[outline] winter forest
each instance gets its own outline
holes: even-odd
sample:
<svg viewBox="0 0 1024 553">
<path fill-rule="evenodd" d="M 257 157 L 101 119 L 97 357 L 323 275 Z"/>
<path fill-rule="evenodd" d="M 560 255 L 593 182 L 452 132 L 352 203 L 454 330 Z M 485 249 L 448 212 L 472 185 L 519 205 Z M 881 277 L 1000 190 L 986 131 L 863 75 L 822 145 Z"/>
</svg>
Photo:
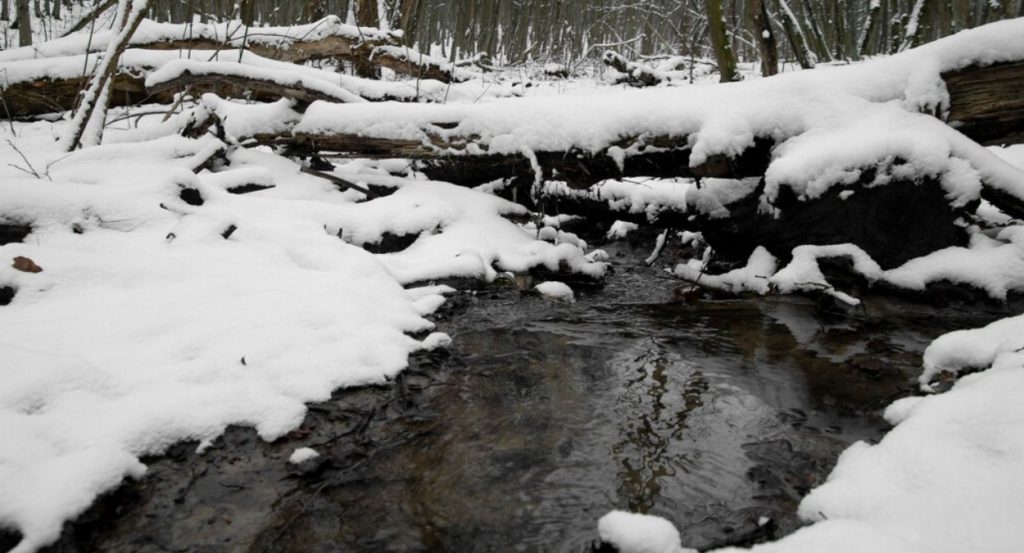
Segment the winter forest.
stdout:
<svg viewBox="0 0 1024 553">
<path fill-rule="evenodd" d="M 780 553 L 1006 553 L 1024 544 L 1024 231 L 1024 0 L 237 0 L 0 0 L 0 444 L 0 552 L 365 552 Z"/>
</svg>

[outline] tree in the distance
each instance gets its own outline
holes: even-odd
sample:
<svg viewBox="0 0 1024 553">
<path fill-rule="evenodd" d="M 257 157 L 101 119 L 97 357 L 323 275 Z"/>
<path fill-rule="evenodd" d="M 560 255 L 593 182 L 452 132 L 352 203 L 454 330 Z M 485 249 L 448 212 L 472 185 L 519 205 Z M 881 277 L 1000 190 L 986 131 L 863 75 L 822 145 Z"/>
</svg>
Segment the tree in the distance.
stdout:
<svg viewBox="0 0 1024 553">
<path fill-rule="evenodd" d="M 739 80 L 736 61 L 728 34 L 720 0 L 707 0 L 706 6 L 710 36 L 715 57 L 717 61 L 720 74 L 720 82 L 726 82 Z"/>
</svg>

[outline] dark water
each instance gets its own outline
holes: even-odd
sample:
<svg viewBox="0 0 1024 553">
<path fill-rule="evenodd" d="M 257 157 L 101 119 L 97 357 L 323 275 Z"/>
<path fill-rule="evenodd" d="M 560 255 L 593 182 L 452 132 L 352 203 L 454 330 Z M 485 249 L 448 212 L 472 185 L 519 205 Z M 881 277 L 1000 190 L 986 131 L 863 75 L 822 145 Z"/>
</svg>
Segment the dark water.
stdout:
<svg viewBox="0 0 1024 553">
<path fill-rule="evenodd" d="M 799 498 L 826 477 L 840 451 L 858 439 L 879 439 L 886 427 L 877 412 L 893 399 L 910 392 L 924 346 L 940 332 L 977 323 L 973 315 L 938 318 L 934 310 L 869 300 L 867 310 L 839 317 L 821 315 L 813 302 L 796 298 L 668 303 L 676 283 L 653 270 L 626 263 L 601 290 L 580 293 L 576 305 L 555 304 L 514 289 L 462 293 L 451 299 L 438 324 L 455 338 L 450 354 L 417 355 L 408 370 L 390 386 L 341 391 L 329 402 L 312 406 L 304 427 L 274 444 L 263 443 L 249 429 L 233 428 L 202 456 L 194 453 L 195 443 L 176 446 L 167 456 L 147 460 L 151 471 L 142 481 L 125 483 L 72 525 L 52 551 L 374 551 L 590 551 L 596 539 L 596 519 L 615 508 L 665 516 L 679 526 L 687 545 L 702 548 L 771 537 L 756 523 L 761 516 L 774 520 L 767 528 L 781 534 L 799 526 L 794 514 Z M 313 446 L 322 457 L 299 468 L 286 463 L 292 449 Z"/>
</svg>

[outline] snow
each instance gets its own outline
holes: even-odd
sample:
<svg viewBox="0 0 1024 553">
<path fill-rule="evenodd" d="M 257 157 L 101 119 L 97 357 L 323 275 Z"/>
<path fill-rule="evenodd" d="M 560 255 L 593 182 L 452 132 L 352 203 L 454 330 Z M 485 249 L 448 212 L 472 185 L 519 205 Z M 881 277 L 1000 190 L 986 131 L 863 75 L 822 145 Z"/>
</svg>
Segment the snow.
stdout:
<svg viewBox="0 0 1024 553">
<path fill-rule="evenodd" d="M 639 225 L 635 223 L 620 220 L 614 222 L 606 233 L 606 237 L 610 239 L 620 239 L 625 238 L 629 234 L 639 228 Z"/>
<path fill-rule="evenodd" d="M 230 61 L 203 61 L 183 59 L 169 61 L 147 77 L 146 82 L 147 89 L 185 75 L 224 75 L 272 82 L 281 85 L 307 89 L 324 95 L 337 102 L 366 102 L 363 98 L 341 87 L 320 79 L 306 76 L 292 70 L 257 68 Z"/>
<path fill-rule="evenodd" d="M 927 389 L 930 381 L 942 372 L 956 373 L 966 369 L 983 369 L 992 365 L 1001 354 L 1021 351 L 1024 347 L 1024 315 L 999 320 L 979 329 L 952 332 L 937 339 L 926 349 L 923 358 L 925 369 L 920 378 L 921 385 Z"/>
<path fill-rule="evenodd" d="M 813 490 L 799 505 L 799 515 L 812 524 L 776 542 L 754 546 L 752 553 L 862 553 L 866 551 L 888 551 L 904 553 L 953 553 L 967 551 L 994 553 L 1017 550 L 1024 534 L 1019 522 L 1024 513 L 1020 498 L 1024 491 L 1024 482 L 1019 477 L 1024 455 L 1024 411 L 1019 400 L 1024 391 L 1024 315 L 993 323 L 981 329 L 953 332 L 936 339 L 926 352 L 923 381 L 939 367 L 948 370 L 991 367 L 980 373 L 964 376 L 945 394 L 899 399 L 886 409 L 885 418 L 896 426 L 878 444 L 856 443 L 842 454 L 826 483 Z M 679 534 L 669 522 L 657 518 L 614 511 L 599 520 L 598 529 L 602 539 L 628 551 L 671 553 L 679 550 Z M 738 553 L 747 549 L 725 548 L 717 553 Z"/>
<path fill-rule="evenodd" d="M 376 56 L 381 55 L 385 55 L 400 60 L 423 66 L 434 66 L 450 73 L 456 81 L 466 81 L 480 76 L 475 73 L 455 66 L 446 60 L 430 56 L 410 49 L 406 47 L 385 45 L 376 47 L 371 54 L 371 59 Z"/>
<path fill-rule="evenodd" d="M 175 24 L 144 20 L 130 40 L 129 46 L 144 45 L 186 39 L 206 39 L 226 44 L 231 47 L 239 47 L 244 43 L 288 47 L 297 42 L 318 40 L 332 36 L 342 37 L 358 42 L 363 40 L 388 41 L 400 38 L 400 34 L 371 28 L 346 25 L 336 16 L 329 16 L 321 20 L 310 24 L 281 27 L 255 27 L 248 30 L 237 21 L 214 23 Z M 74 55 L 104 51 L 116 33 L 109 30 L 100 30 L 91 35 L 87 30 L 61 38 L 28 46 L 0 51 L 0 62 Z"/>
<path fill-rule="evenodd" d="M 333 172 L 354 182 L 387 184 L 395 192 L 372 200 L 300 171 L 299 165 L 264 148 L 243 149 L 232 140 L 264 132 L 338 132 L 413 140 L 429 146 L 438 138 L 477 134 L 493 154 L 562 151 L 608 152 L 621 167 L 631 155 L 657 150 L 656 136 L 686 137 L 695 166 L 719 154 L 735 155 L 764 137 L 776 143 L 764 185 L 765 206 L 786 186 L 804 200 L 859 181 L 866 169 L 875 169 L 872 186 L 923 175 L 939 178 L 954 206 L 978 200 L 981 183 L 1022 196 L 1021 149 L 984 150 L 926 112 L 942 114 L 950 101 L 939 76 L 945 70 L 1024 57 L 1024 19 L 991 25 L 888 58 L 738 84 L 476 102 L 487 92 L 452 86 L 452 105 L 367 105 L 359 97 L 380 99 L 407 85 L 377 85 L 311 68 L 294 68 L 244 52 L 241 63 L 179 59 L 180 52 L 127 52 L 121 64 L 158 84 L 184 72 L 225 71 L 313 88 L 352 104 L 315 103 L 302 115 L 291 100 L 253 106 L 205 95 L 194 111 L 136 130 L 108 129 L 104 144 L 65 155 L 54 143 L 68 123 L 17 123 L 15 133 L 0 129 L 29 159 L 8 148 L 0 150 L 2 221 L 33 225 L 27 241 L 0 246 L 0 260 L 26 256 L 44 269 L 30 274 L 0 262 L 0 285 L 16 288 L 14 301 L 0 310 L 0 523 L 25 535 L 15 553 L 32 552 L 58 538 L 62 526 L 127 477 L 144 478 L 143 456 L 159 454 L 181 440 L 196 440 L 205 448 L 231 424 L 252 425 L 263 439 L 274 440 L 300 425 L 308 403 L 326 400 L 339 387 L 386 383 L 407 366 L 409 353 L 448 347 L 452 340 L 428 319 L 453 289 L 427 283 L 452 276 L 492 281 L 502 272 L 523 273 L 538 267 L 600 278 L 608 269 L 607 254 L 555 226 L 516 225 L 505 216 L 526 214 L 523 207 L 478 190 L 390 175 L 381 166 L 354 160 Z M 829 480 L 801 502 L 800 515 L 814 524 L 758 552 L 865 551 L 1013 551 L 1020 542 L 1024 413 L 1018 401 L 1024 389 L 1024 315 L 938 338 L 924 354 L 923 389 L 942 374 L 992 367 L 964 377 L 946 394 L 898 400 L 885 413 L 895 427 L 878 445 L 857 444 L 843 454 Z M 938 281 L 972 284 L 998 300 L 1024 290 L 1024 227 L 984 207 L 998 228 L 971 227 L 968 247 L 947 248 L 884 272 L 861 249 L 849 244 L 797 247 L 785 267 L 763 247 L 756 248 L 745 266 L 721 275 L 704 275 L 706 256 L 676 266 L 676 276 L 735 293 L 823 291 L 853 305 L 857 300 L 831 287 L 818 266 L 819 258 L 846 257 L 867 280 L 919 291 Z M 667 207 L 721 218 L 731 201 L 759 184 L 754 180 L 607 181 L 584 193 L 650 219 Z M 97 58 L 86 56 L 84 34 L 0 54 L 8 82 L 78 75 Z M 626 552 L 682 552 L 678 530 L 661 518 L 613 512 L 599 521 L 601 538 Z M 282 44 L 331 35 L 354 38 L 361 32 L 330 18 L 311 26 L 253 30 L 248 40 Z M 229 140 L 182 138 L 173 132 L 208 111 L 224 120 Z M 387 234 L 419 236 L 403 251 L 374 255 L 360 248 Z M 134 44 L 180 38 L 186 27 L 144 22 Z M 193 27 L 197 35 L 238 44 L 237 29 L 228 23 Z M 573 290 L 560 281 L 535 286 L 546 297 L 572 302 Z M 449 89 L 417 82 L 414 97 L 447 98 Z M 217 173 L 199 169 L 214 150 L 231 162 Z M 228 191 L 242 183 L 273 187 L 241 196 Z M 101 32 L 89 48 L 105 50 L 115 33 Z M 195 190 L 204 204 L 191 206 L 179 197 L 183 189 Z M 641 131 L 651 133 L 627 148 L 620 144 Z M 42 175 L 34 179 L 16 168 L 30 166 Z M 569 191 L 566 183 L 546 183 L 550 190 Z M 316 452 L 301 447 L 291 459 Z M 458 121 L 452 130 L 435 124 Z"/>
<path fill-rule="evenodd" d="M 297 465 L 316 458 L 321 455 L 314 449 L 307 447 L 295 449 L 288 459 L 289 463 Z"/>
<path fill-rule="evenodd" d="M 853 261 L 853 271 L 863 276 L 871 283 L 883 283 L 900 289 L 923 292 L 930 285 L 941 282 L 963 285 L 979 290 L 995 300 L 1005 300 L 1010 293 L 1024 292 L 1024 225 L 1012 224 L 988 233 L 974 229 L 968 247 L 949 247 L 909 261 L 898 267 L 884 271 L 861 249 L 851 244 L 797 247 L 792 251 L 793 258 L 786 266 L 776 271 L 774 257 L 766 250 L 753 256 L 747 266 L 722 275 L 706 275 L 688 263 L 681 263 L 675 269 L 675 274 L 686 280 L 731 292 L 747 291 L 762 294 L 819 291 L 832 295 L 846 303 L 857 305 L 859 301 L 833 288 L 818 268 L 818 258 L 845 257 Z M 770 265 L 765 256 L 773 258 Z"/>
<path fill-rule="evenodd" d="M 567 285 L 561 282 L 553 281 L 547 281 L 537 284 L 534 288 L 545 297 L 554 300 L 567 303 L 573 303 L 575 300 L 573 290 Z"/>
<path fill-rule="evenodd" d="M 1024 196 L 1021 173 L 926 112 L 945 112 L 949 99 L 939 74 L 975 63 L 990 63 L 1024 57 L 1024 20 L 1007 20 L 969 31 L 894 56 L 851 65 L 784 74 L 775 77 L 713 87 L 657 88 L 573 97 L 571 101 L 555 96 L 499 100 L 487 104 L 355 106 L 314 103 L 295 127 L 296 133 L 340 133 L 421 142 L 427 147 L 440 141 L 439 153 L 465 154 L 460 147 L 443 145 L 443 141 L 462 136 L 479 136 L 476 142 L 496 154 L 579 150 L 596 154 L 618 146 L 623 137 L 644 136 L 686 138 L 691 149 L 690 166 L 698 166 L 716 155 L 736 155 L 753 145 L 758 136 L 776 142 L 766 180 L 765 199 L 773 200 L 781 187 L 790 187 L 799 198 L 816 198 L 831 187 L 855 182 L 866 169 L 878 170 L 872 185 L 883 185 L 895 178 L 933 176 L 940 178 L 953 204 L 962 205 L 978 197 L 981 181 Z M 655 149 L 650 144 L 619 152 L 628 156 Z M 437 122 L 458 122 L 454 129 L 436 127 Z"/>
<path fill-rule="evenodd" d="M 759 294 L 766 294 L 771 290 L 769 278 L 776 272 L 777 260 L 764 248 L 759 245 L 751 255 L 746 266 L 718 275 L 712 275 L 704 274 L 700 265 L 694 266 L 686 264 L 678 264 L 673 272 L 681 278 L 704 286 L 722 290 L 732 293 L 738 293 L 749 292 Z"/>
<path fill-rule="evenodd" d="M 601 518 L 598 523 L 598 530 L 601 540 L 614 546 L 622 553 L 695 553 L 696 550 L 683 549 L 680 544 L 680 534 L 672 523 L 660 517 L 617 511 L 612 511 Z"/>
<path fill-rule="evenodd" d="M 306 403 L 326 400 L 338 387 L 385 383 L 405 367 L 410 352 L 447 347 L 451 338 L 434 331 L 420 342 L 409 335 L 433 331 L 434 324 L 423 317 L 440 307 L 450 287 L 430 286 L 405 289 L 403 285 L 455 275 L 491 279 L 496 270 L 525 271 L 537 265 L 601 276 L 606 264 L 589 259 L 580 244 L 543 242 L 501 215 L 522 212 L 522 207 L 489 195 L 443 183 L 398 179 L 358 161 L 338 168 L 337 174 L 352 181 L 402 183 L 392 195 L 364 202 L 361 192 L 340 192 L 325 180 L 300 173 L 297 164 L 267 151 L 229 147 L 209 135 L 195 141 L 175 135 L 153 138 L 148 130 L 107 129 L 108 143 L 66 155 L 52 142 L 67 123 L 16 123 L 17 135 L 9 138 L 29 158 L 27 163 L 10 147 L 0 148 L 0 202 L 5 222 L 31 223 L 34 231 L 25 242 L 0 245 L 0 258 L 28 257 L 45 269 L 26 274 L 0 262 L 0 285 L 18 289 L 12 303 L 0 309 L 0 428 L 6 438 L 0 448 L 0 523 L 25 535 L 15 553 L 31 552 L 59 536 L 63 522 L 83 512 L 97 495 L 146 472 L 139 457 L 158 454 L 182 439 L 209 443 L 232 424 L 251 425 L 267 441 L 280 437 L 302 423 Z M 356 246 L 385 234 L 425 233 L 410 249 L 375 256 Z M 224 151 L 231 163 L 227 171 L 194 173 L 210 151 Z M 225 191 L 236 184 L 271 184 L 275 187 L 238 196 Z M 205 202 L 199 207 L 178 198 L 184 188 L 196 190 Z M 43 177 L 35 179 L 7 164 L 34 167 Z M 213 108 L 250 107 L 210 98 Z M 282 105 L 250 106 L 277 111 Z"/>
</svg>

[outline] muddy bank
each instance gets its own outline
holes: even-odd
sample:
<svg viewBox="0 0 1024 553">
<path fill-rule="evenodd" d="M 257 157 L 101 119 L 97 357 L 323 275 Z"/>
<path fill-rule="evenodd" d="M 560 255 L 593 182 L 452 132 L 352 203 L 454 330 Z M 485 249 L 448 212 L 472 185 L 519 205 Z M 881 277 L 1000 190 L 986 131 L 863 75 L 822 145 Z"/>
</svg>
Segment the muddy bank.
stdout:
<svg viewBox="0 0 1024 553">
<path fill-rule="evenodd" d="M 877 440 L 887 429 L 877 410 L 912 389 L 924 347 L 941 332 L 982 323 L 995 315 L 940 310 L 869 297 L 865 311 L 842 317 L 822 315 L 816 303 L 798 298 L 706 301 L 688 305 L 668 302 L 679 283 L 635 262 L 647 253 L 621 245 L 616 270 L 603 289 L 579 290 L 574 305 L 555 304 L 512 288 L 458 293 L 438 315 L 440 328 L 455 338 L 450 353 L 415 355 L 408 370 L 389 386 L 337 391 L 331 401 L 311 406 L 304 426 L 278 442 L 265 444 L 248 428 L 233 428 L 201 455 L 193 442 L 178 445 L 162 457 L 145 460 L 151 469 L 143 480 L 126 482 L 67 528 L 51 552 L 264 551 L 589 551 L 596 541 L 596 519 L 614 507 L 661 515 L 676 523 L 688 544 L 700 548 L 767 538 L 798 527 L 794 513 L 800 497 L 826 477 L 840 451 L 858 439 Z M 297 447 L 314 447 L 322 456 L 297 467 L 286 461 Z M 760 516 L 773 519 L 772 532 L 757 530 Z"/>
</svg>

